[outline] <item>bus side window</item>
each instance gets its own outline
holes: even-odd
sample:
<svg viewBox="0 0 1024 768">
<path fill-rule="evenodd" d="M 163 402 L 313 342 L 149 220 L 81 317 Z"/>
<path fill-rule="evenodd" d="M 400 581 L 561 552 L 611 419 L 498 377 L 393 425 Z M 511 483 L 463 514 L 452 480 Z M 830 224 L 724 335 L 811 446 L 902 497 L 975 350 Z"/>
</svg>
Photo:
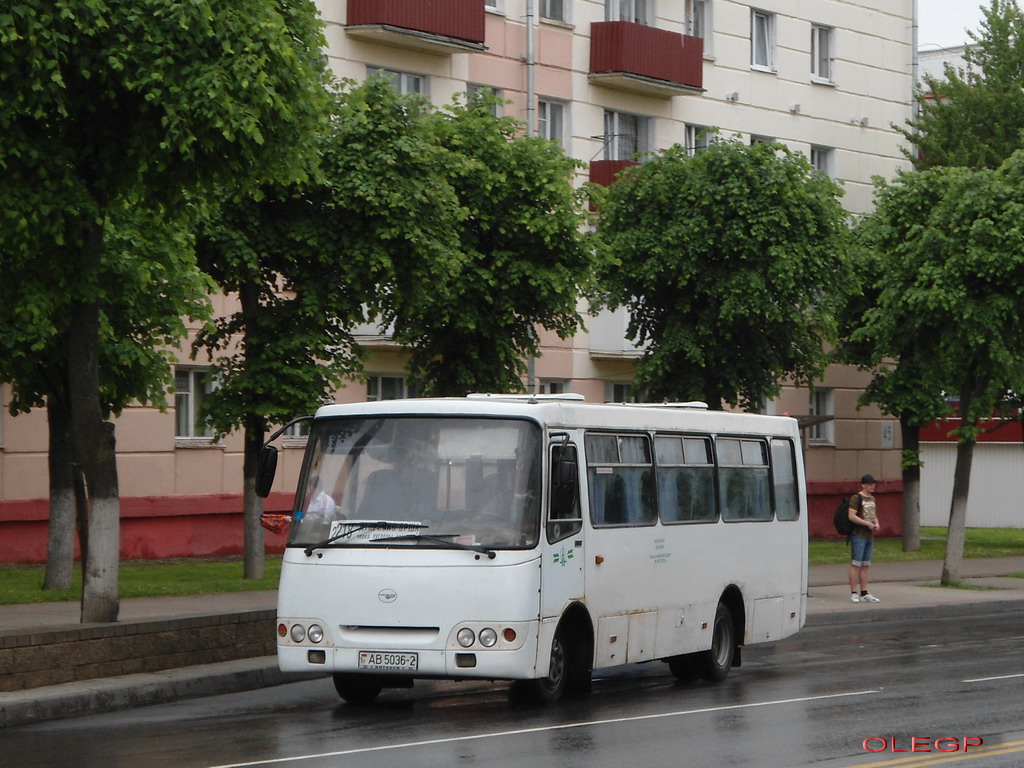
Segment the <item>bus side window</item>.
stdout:
<svg viewBox="0 0 1024 768">
<path fill-rule="evenodd" d="M 769 488 L 768 463 L 765 443 L 760 440 L 729 438 L 720 438 L 715 442 L 718 458 L 719 486 L 721 494 L 722 516 L 724 520 L 754 520 L 763 521 L 772 519 L 771 498 Z"/>
<path fill-rule="evenodd" d="M 551 448 L 548 520 L 547 525 L 547 539 L 552 543 L 576 534 L 583 528 L 580 507 L 578 464 L 576 447 L 571 445 L 556 445 Z"/>
<path fill-rule="evenodd" d="M 792 441 L 780 438 L 772 438 L 772 468 L 776 515 L 779 520 L 795 520 L 799 518 L 799 501 L 797 495 L 797 487 L 794 445 Z"/>
</svg>

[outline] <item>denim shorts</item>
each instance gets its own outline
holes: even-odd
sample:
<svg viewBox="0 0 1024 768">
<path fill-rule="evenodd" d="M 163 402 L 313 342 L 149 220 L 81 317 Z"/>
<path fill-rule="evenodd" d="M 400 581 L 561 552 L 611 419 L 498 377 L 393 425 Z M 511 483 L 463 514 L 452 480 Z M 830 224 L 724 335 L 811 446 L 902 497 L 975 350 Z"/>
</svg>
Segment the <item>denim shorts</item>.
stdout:
<svg viewBox="0 0 1024 768">
<path fill-rule="evenodd" d="M 851 563 L 855 566 L 866 566 L 870 565 L 873 552 L 874 540 L 854 535 L 850 536 L 851 550 Z"/>
</svg>

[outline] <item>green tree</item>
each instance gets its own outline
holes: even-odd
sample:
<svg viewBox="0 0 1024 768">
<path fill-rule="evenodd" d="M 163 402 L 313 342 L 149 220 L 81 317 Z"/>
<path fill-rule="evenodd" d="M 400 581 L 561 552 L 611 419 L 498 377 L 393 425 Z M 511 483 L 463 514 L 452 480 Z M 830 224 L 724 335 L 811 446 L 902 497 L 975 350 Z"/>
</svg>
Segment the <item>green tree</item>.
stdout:
<svg viewBox="0 0 1024 768">
<path fill-rule="evenodd" d="M 119 606 L 117 587 L 119 504 L 113 433 L 103 415 L 99 350 L 107 291 L 103 262 L 110 250 L 110 212 L 129 203 L 151 211 L 165 205 L 172 219 L 187 198 L 199 204 L 225 188 L 242 189 L 259 183 L 303 177 L 313 156 L 310 138 L 320 126 L 323 109 L 323 39 L 313 0 L 283 3 L 272 0 L 194 0 L 23 0 L 0 11 L 0 161 L 6 180 L 0 192 L 0 248 L 7 276 L 24 258 L 38 259 L 73 282 L 63 357 L 68 376 L 67 391 L 74 456 L 84 475 L 89 495 L 89 549 L 83 594 L 82 621 L 115 621 Z"/>
<path fill-rule="evenodd" d="M 592 273 L 593 258 L 582 231 L 586 218 L 583 193 L 572 186 L 579 163 L 568 157 L 557 143 L 521 134 L 522 125 L 510 117 L 494 117 L 494 98 L 480 97 L 436 113 L 431 122 L 434 137 L 450 154 L 449 182 L 467 213 L 459 228 L 460 272 L 441 280 L 406 304 L 396 316 L 395 339 L 411 346 L 411 372 L 422 381 L 425 393 L 460 396 L 473 391 L 522 391 L 528 357 L 539 355 L 538 326 L 554 331 L 566 339 L 581 325 L 576 301 Z"/>
<path fill-rule="evenodd" d="M 626 306 L 630 313 L 629 336 L 640 346 L 646 344 L 636 380 L 650 400 L 705 400 L 714 409 L 725 403 L 755 409 L 779 392 L 785 378 L 808 384 L 823 372 L 828 359 L 823 346 L 834 339 L 836 323 L 833 304 L 851 270 L 846 258 L 847 225 L 838 187 L 824 175 L 812 171 L 805 156 L 774 144 L 748 145 L 729 139 L 691 157 L 686 149 L 677 145 L 628 170 L 610 187 L 597 233 L 607 264 L 599 276 L 610 306 Z"/>
<path fill-rule="evenodd" d="M 1024 390 L 1024 307 L 1020 300 L 1020 287 L 1024 282 L 1024 153 L 1016 152 L 998 169 L 937 168 L 901 177 L 893 184 L 878 183 L 876 210 L 862 226 L 867 240 L 879 254 L 875 285 L 877 300 L 853 335 L 854 341 L 870 345 L 874 361 L 894 358 L 897 368 L 886 368 L 873 384 L 872 397 L 883 398 L 919 424 L 938 414 L 940 397 L 949 393 L 958 399 L 956 411 L 962 422 L 955 432 L 958 441 L 943 584 L 957 581 L 961 564 L 973 449 L 984 422 L 1004 404 L 1009 393 Z"/>
<path fill-rule="evenodd" d="M 963 166 L 975 168 L 995 168 L 1021 146 L 1024 129 L 1024 53 L 1024 14 L 1013 0 L 991 0 L 991 5 L 982 8 L 983 17 L 979 33 L 968 32 L 974 43 L 963 52 L 967 67 L 961 70 L 947 65 L 943 77 L 926 76 L 919 95 L 920 111 L 916 119 L 908 121 L 908 128 L 898 128 L 912 146 L 904 152 L 919 170 L 940 166 Z"/>
<path fill-rule="evenodd" d="M 427 293 L 455 269 L 456 225 L 463 213 L 446 178 L 447 155 L 427 133 L 425 102 L 400 95 L 382 77 L 335 94 L 330 129 L 321 137 L 319 173 L 305 183 L 264 187 L 258 197 L 228 204 L 205 226 L 200 245 L 201 264 L 225 293 L 238 295 L 241 307 L 198 337 L 197 348 L 205 348 L 213 358 L 218 387 L 205 400 L 206 415 L 218 434 L 244 428 L 245 577 L 260 578 L 263 573 L 262 501 L 254 493 L 256 462 L 268 426 L 314 410 L 340 387 L 343 379 L 362 372 L 361 354 L 351 334 L 354 326 L 375 318 L 388 324 L 407 298 Z"/>
</svg>

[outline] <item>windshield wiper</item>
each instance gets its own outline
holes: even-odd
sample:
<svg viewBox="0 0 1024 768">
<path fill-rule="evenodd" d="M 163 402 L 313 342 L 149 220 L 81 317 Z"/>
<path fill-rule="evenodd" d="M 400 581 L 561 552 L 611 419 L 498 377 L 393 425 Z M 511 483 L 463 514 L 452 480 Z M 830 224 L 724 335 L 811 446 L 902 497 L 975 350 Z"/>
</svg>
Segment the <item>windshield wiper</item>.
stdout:
<svg viewBox="0 0 1024 768">
<path fill-rule="evenodd" d="M 326 539 L 316 544 L 308 546 L 304 551 L 305 555 L 308 557 L 312 556 L 314 550 L 325 547 L 334 542 L 347 537 L 359 531 L 367 529 L 375 529 L 392 527 L 413 528 L 425 528 L 430 527 L 423 523 L 398 521 L 353 521 L 346 524 L 352 527 Z"/>
<path fill-rule="evenodd" d="M 373 539 L 375 543 L 401 541 L 425 541 L 440 544 L 448 548 L 473 551 L 484 554 L 491 560 L 497 556 L 495 551 L 483 545 L 476 544 L 472 545 L 447 540 L 448 537 L 456 537 L 461 534 L 437 534 L 433 535 L 411 534 L 400 535 Z"/>
</svg>

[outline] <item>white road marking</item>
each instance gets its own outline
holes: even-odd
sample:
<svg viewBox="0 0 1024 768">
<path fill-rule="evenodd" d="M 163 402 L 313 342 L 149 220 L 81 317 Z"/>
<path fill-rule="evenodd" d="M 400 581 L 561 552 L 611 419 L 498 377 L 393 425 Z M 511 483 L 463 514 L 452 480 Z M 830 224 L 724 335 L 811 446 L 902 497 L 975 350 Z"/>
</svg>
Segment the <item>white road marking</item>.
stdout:
<svg viewBox="0 0 1024 768">
<path fill-rule="evenodd" d="M 880 693 L 880 689 L 770 701 L 747 704 L 732 705 L 636 716 L 587 721 L 456 737 L 420 741 L 311 754 L 248 762 L 218 765 L 208 768 L 249 768 L 253 766 L 275 765 L 292 762 L 350 755 L 429 746 L 459 742 L 546 732 L 568 729 L 696 715 L 712 713 L 819 701 L 847 697 L 862 696 Z"/>
</svg>

